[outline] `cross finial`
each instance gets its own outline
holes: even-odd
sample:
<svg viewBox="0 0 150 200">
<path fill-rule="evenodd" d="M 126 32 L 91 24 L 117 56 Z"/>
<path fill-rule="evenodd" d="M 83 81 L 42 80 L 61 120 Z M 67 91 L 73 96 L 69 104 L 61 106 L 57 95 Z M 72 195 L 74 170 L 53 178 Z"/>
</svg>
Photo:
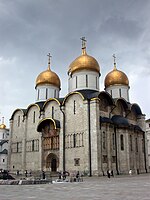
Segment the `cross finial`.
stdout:
<svg viewBox="0 0 150 200">
<path fill-rule="evenodd" d="M 86 48 L 86 44 L 87 40 L 86 41 L 85 37 L 80 38 L 82 41 L 82 49 L 85 49 Z"/>
<path fill-rule="evenodd" d="M 113 54 L 114 62 L 114 69 L 116 69 L 116 58 L 115 54 Z"/>
<path fill-rule="evenodd" d="M 2 124 L 4 124 L 4 117 L 2 117 Z"/>
<path fill-rule="evenodd" d="M 47 56 L 48 56 L 48 68 L 50 71 L 50 58 L 52 57 L 49 52 Z"/>
</svg>

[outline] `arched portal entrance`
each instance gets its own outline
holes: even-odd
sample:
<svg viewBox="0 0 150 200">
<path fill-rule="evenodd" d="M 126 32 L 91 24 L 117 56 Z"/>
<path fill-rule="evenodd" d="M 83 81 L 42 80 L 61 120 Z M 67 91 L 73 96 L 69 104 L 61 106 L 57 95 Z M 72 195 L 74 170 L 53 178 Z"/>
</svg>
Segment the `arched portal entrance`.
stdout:
<svg viewBox="0 0 150 200">
<path fill-rule="evenodd" d="M 47 171 L 56 172 L 58 168 L 59 159 L 57 155 L 59 155 L 59 138 L 60 126 L 60 122 L 57 120 L 50 118 L 45 118 L 40 121 L 37 127 L 37 131 L 42 133 L 42 168 L 46 170 Z M 54 151 L 55 153 L 55 154 L 53 153 Z"/>
<path fill-rule="evenodd" d="M 55 154 L 51 153 L 47 156 L 46 161 L 46 167 L 48 170 L 49 168 L 51 172 L 56 172 L 58 167 L 58 158 Z"/>
</svg>

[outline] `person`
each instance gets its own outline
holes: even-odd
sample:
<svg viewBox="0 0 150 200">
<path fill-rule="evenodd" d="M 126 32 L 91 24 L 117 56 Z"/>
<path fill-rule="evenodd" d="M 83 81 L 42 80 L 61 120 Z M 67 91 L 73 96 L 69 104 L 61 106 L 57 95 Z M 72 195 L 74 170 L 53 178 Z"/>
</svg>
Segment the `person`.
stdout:
<svg viewBox="0 0 150 200">
<path fill-rule="evenodd" d="M 42 174 L 42 179 L 45 179 L 45 173 L 43 169 Z"/>
<path fill-rule="evenodd" d="M 25 170 L 25 176 L 26 178 L 28 173 L 27 170 Z"/>
<path fill-rule="evenodd" d="M 66 172 L 64 170 L 62 177 L 63 175 L 63 180 L 67 179 L 66 178 Z"/>
<path fill-rule="evenodd" d="M 19 170 L 17 170 L 16 175 L 19 176 Z"/>
<path fill-rule="evenodd" d="M 132 170 L 130 168 L 129 172 L 129 175 L 132 175 Z"/>
<path fill-rule="evenodd" d="M 111 171 L 107 170 L 107 177 L 110 178 L 110 172 Z"/>
<path fill-rule="evenodd" d="M 111 176 L 114 177 L 114 174 L 112 169 L 111 172 Z"/>
<path fill-rule="evenodd" d="M 58 179 L 61 179 L 61 172 L 58 172 Z"/>
<path fill-rule="evenodd" d="M 79 181 L 79 178 L 80 180 L 79 175 L 79 170 L 76 175 L 76 181 L 80 182 Z"/>
</svg>

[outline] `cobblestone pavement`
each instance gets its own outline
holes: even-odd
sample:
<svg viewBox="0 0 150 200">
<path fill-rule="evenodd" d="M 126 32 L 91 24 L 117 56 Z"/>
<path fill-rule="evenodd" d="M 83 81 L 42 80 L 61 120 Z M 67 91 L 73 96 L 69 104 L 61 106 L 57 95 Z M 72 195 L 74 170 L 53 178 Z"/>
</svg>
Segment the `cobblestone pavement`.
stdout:
<svg viewBox="0 0 150 200">
<path fill-rule="evenodd" d="M 30 199 L 43 200 L 96 200 L 150 200 L 150 174 L 142 174 L 144 175 L 123 176 L 119 176 L 112 178 L 108 179 L 107 177 L 92 177 L 84 178 L 84 182 L 70 183 L 45 184 L 37 185 L 0 185 L 0 200 L 26 200 Z"/>
</svg>

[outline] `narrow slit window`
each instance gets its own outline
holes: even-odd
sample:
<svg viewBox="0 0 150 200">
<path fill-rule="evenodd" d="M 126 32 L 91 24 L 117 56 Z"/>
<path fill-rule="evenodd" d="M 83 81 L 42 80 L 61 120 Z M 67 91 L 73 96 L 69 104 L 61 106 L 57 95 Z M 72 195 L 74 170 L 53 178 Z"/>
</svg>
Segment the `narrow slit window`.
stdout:
<svg viewBox="0 0 150 200">
<path fill-rule="evenodd" d="M 74 99 L 74 114 L 76 114 L 76 101 Z"/>
<path fill-rule="evenodd" d="M 112 90 L 110 92 L 112 97 Z"/>
<path fill-rule="evenodd" d="M 46 88 L 46 100 L 48 97 L 48 88 Z"/>
<path fill-rule="evenodd" d="M 113 150 L 115 150 L 115 134 L 113 132 L 112 137 L 112 142 Z"/>
<path fill-rule="evenodd" d="M 123 152 L 124 148 L 124 139 L 122 134 L 120 137 L 121 149 Z"/>
<path fill-rule="evenodd" d="M 33 117 L 33 123 L 35 123 L 35 112 L 34 110 Z"/>
<path fill-rule="evenodd" d="M 54 118 L 54 107 L 52 105 L 52 118 Z"/>
<path fill-rule="evenodd" d="M 98 89 L 98 77 L 96 77 L 96 89 Z"/>
<path fill-rule="evenodd" d="M 130 150 L 133 151 L 132 140 L 132 136 L 130 134 Z"/>
<path fill-rule="evenodd" d="M 86 75 L 86 87 L 88 87 L 88 75 Z"/>
<path fill-rule="evenodd" d="M 38 93 L 37 98 L 38 101 L 39 99 L 39 88 L 37 92 Z"/>
<path fill-rule="evenodd" d="M 103 132 L 103 149 L 106 149 L 106 134 L 107 133 Z"/>
<path fill-rule="evenodd" d="M 20 125 L 20 116 L 18 116 L 18 128 Z"/>
<path fill-rule="evenodd" d="M 35 140 L 32 140 L 32 150 L 33 152 L 35 148 L 34 141 Z"/>
<path fill-rule="evenodd" d="M 76 78 L 76 89 L 78 87 L 77 80 L 77 75 Z"/>
<path fill-rule="evenodd" d="M 75 149 L 76 145 L 76 134 L 73 134 L 73 146 Z"/>
<path fill-rule="evenodd" d="M 135 141 L 136 145 L 136 152 L 138 152 L 138 139 L 136 137 Z"/>
<path fill-rule="evenodd" d="M 54 98 L 56 98 L 56 90 L 54 90 Z"/>
<path fill-rule="evenodd" d="M 121 89 L 119 89 L 119 95 L 121 98 Z"/>
</svg>

